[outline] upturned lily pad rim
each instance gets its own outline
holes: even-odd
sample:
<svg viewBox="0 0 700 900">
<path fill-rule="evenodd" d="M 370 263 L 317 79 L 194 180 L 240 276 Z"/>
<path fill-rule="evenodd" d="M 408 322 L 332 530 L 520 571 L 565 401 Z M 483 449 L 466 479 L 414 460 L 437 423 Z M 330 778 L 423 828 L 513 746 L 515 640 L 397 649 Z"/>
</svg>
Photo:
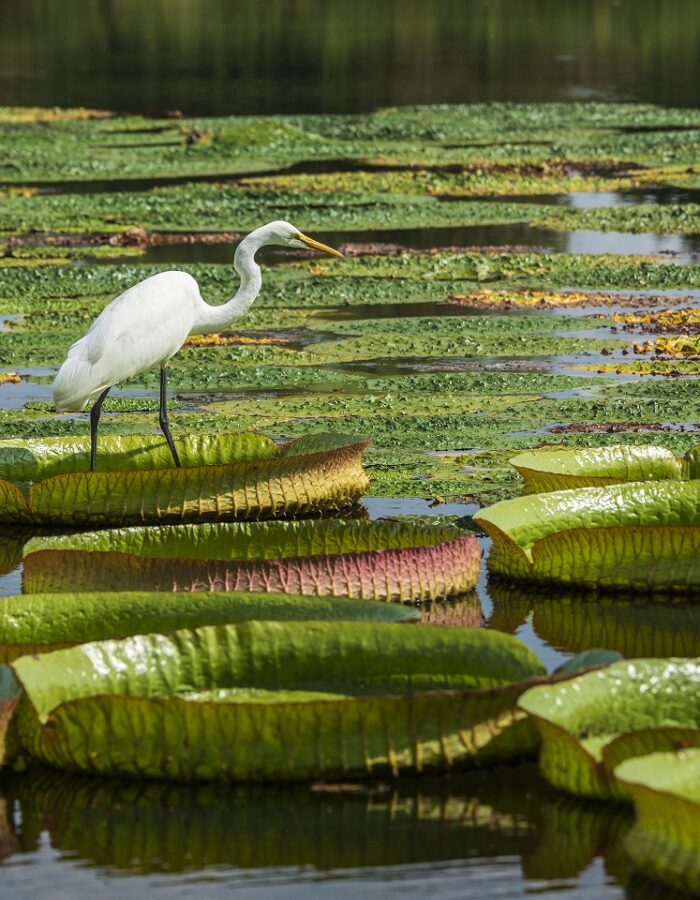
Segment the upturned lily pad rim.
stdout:
<svg viewBox="0 0 700 900">
<path fill-rule="evenodd" d="M 675 676 L 681 685 L 686 684 L 686 692 L 676 689 L 677 713 L 683 699 L 700 685 L 700 658 L 657 658 L 624 660 L 601 669 L 577 674 L 564 685 L 537 687 L 522 694 L 518 701 L 518 707 L 532 717 L 542 736 L 541 766 L 546 776 L 558 787 L 579 794 L 629 800 L 625 787 L 617 782 L 614 771 L 621 760 L 646 754 L 659 749 L 671 749 L 677 742 L 700 745 L 700 702 L 696 710 L 695 724 L 672 720 L 673 712 L 659 706 L 659 696 L 640 689 L 644 681 L 662 683 L 665 676 Z M 647 720 L 643 714 L 651 702 L 652 706 Z M 567 772 L 562 767 L 562 758 L 568 760 Z M 625 675 L 630 676 L 627 681 L 629 692 L 625 694 Z M 623 689 L 616 698 L 616 685 Z"/>
<path fill-rule="evenodd" d="M 612 480 L 616 482 L 657 480 L 661 478 L 682 479 L 686 466 L 686 457 L 679 457 L 669 449 L 653 445 L 620 445 L 599 447 L 542 447 L 523 451 L 510 458 L 508 462 L 522 474 L 563 476 L 571 478 L 571 487 L 575 487 L 581 480 L 608 482 Z M 651 471 L 648 478 L 627 477 L 615 469 L 637 465 L 642 467 L 648 462 Z M 663 475 L 654 474 L 654 465 L 658 468 Z"/>
<path fill-rule="evenodd" d="M 307 434 L 290 441 L 278 442 L 258 431 L 243 431 L 208 434 L 193 433 L 173 436 L 182 456 L 182 444 L 188 440 L 223 445 L 227 442 L 248 441 L 255 445 L 254 452 L 246 454 L 244 447 L 241 460 L 235 457 L 221 462 L 190 464 L 186 462 L 176 469 L 164 438 L 156 434 L 130 435 L 105 435 L 98 440 L 97 471 L 87 470 L 90 444 L 89 437 L 71 437 L 61 436 L 44 438 L 8 439 L 0 441 L 0 482 L 36 485 L 44 484 L 54 478 L 70 475 L 83 477 L 94 480 L 106 475 L 167 471 L 185 473 L 206 467 L 212 469 L 269 462 L 278 459 L 316 454 L 345 447 L 367 447 L 371 441 L 370 437 L 349 435 L 344 433 L 322 432 Z M 81 448 L 69 454 L 73 458 L 78 451 L 85 456 L 81 467 L 27 481 L 21 479 L 16 482 L 11 478 L 2 475 L 1 451 L 25 448 L 29 451 L 55 447 L 60 450 L 61 444 Z M 107 453 L 117 453 L 126 461 L 128 455 L 121 450 L 122 446 L 147 453 L 160 449 L 164 453 L 161 464 L 132 467 L 100 469 L 100 462 Z"/>
<path fill-rule="evenodd" d="M 592 531 L 599 528 L 615 528 L 700 527 L 700 479 L 686 482 L 669 481 L 659 482 L 632 482 L 594 487 L 581 487 L 528 495 L 501 501 L 478 512 L 473 518 L 476 523 L 498 531 L 532 563 L 534 546 L 551 535 L 580 530 L 581 526 Z M 594 511 L 598 516 L 593 525 L 570 524 L 572 514 L 590 516 Z M 689 504 L 680 504 L 678 509 L 667 504 L 669 499 L 690 500 L 695 495 L 694 516 L 687 517 Z M 667 520 L 662 522 L 640 523 L 639 514 L 650 511 Z"/>
<path fill-rule="evenodd" d="M 147 700 L 171 700 L 196 691 L 224 688 L 256 688 L 287 691 L 308 690 L 312 683 L 325 693 L 340 694 L 341 699 L 347 699 L 338 689 L 355 685 L 353 696 L 411 695 L 435 689 L 419 685 L 421 680 L 437 684 L 444 679 L 461 682 L 436 691 L 461 694 L 463 688 L 502 687 L 518 683 L 521 672 L 526 678 L 544 673 L 544 666 L 527 644 L 510 635 L 479 629 L 454 630 L 450 625 L 404 631 L 387 622 L 349 622 L 340 630 L 335 623 L 315 621 L 284 622 L 254 621 L 188 628 L 164 634 L 136 635 L 119 640 L 94 641 L 37 656 L 22 656 L 10 665 L 40 719 L 46 722 L 53 711 L 62 705 L 102 696 Z M 165 660 L 167 664 L 155 680 L 147 676 L 142 662 L 148 658 Z M 385 664 L 385 655 L 402 660 L 399 672 Z M 332 651 L 342 654 L 331 666 L 323 654 Z M 343 659 L 342 650 L 354 647 L 361 655 Z M 121 679 L 126 690 L 115 692 L 109 684 Z M 409 665 L 418 661 L 426 667 L 415 672 Z M 59 673 L 58 683 L 52 686 L 51 670 Z M 434 651 L 452 651 L 448 657 L 436 656 Z M 293 666 L 284 665 L 280 655 L 284 653 Z M 191 664 L 203 656 L 207 665 Z M 174 691 L 167 683 L 170 679 L 179 685 Z M 419 683 L 404 679 L 409 672 Z M 392 684 L 400 686 L 406 690 L 392 690 Z M 99 691 L 101 681 L 107 690 Z"/>
<path fill-rule="evenodd" d="M 257 522 L 233 522 L 140 526 L 32 537 L 23 547 L 23 557 L 45 551 L 105 553 L 115 553 L 159 559 L 176 558 L 233 561 L 324 556 L 341 556 L 352 553 L 381 553 L 394 549 L 414 549 L 433 546 L 469 538 L 469 533 L 453 525 L 417 525 L 410 522 L 354 519 L 305 520 L 272 520 Z M 378 547 L 352 545 L 353 532 L 389 538 Z M 317 546 L 300 552 L 299 544 L 294 542 L 295 536 L 320 539 Z M 334 533 L 339 544 L 334 548 L 323 543 L 324 534 L 333 537 Z M 233 555 L 238 548 L 246 552 Z M 255 552 L 259 544 L 262 553 Z"/>
</svg>

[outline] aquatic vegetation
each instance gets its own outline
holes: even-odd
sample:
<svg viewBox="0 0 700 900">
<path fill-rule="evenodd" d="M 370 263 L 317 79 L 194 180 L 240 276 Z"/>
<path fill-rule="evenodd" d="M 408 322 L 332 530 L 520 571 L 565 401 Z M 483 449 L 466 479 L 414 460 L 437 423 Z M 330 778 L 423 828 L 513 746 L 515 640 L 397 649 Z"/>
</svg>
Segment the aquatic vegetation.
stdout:
<svg viewBox="0 0 700 900">
<path fill-rule="evenodd" d="M 690 450 L 686 460 L 681 460 L 670 451 L 662 447 L 646 446 L 629 447 L 620 445 L 603 448 L 536 450 L 519 454 L 511 459 L 511 463 L 525 481 L 524 493 L 537 493 L 575 488 L 592 487 L 631 482 L 678 480 L 695 476 L 695 453 Z"/>
<path fill-rule="evenodd" d="M 269 518 L 348 508 L 364 491 L 368 483 L 360 460 L 368 442 L 342 435 L 311 435 L 281 448 L 262 434 L 189 436 L 176 439 L 184 467 L 175 469 L 165 440 L 152 435 L 100 438 L 100 471 L 89 472 L 89 442 L 83 438 L 69 440 L 58 438 L 35 441 L 6 441 L 0 444 L 0 521 L 13 523 L 122 524 L 131 522 Z M 21 487 L 31 482 L 26 496 Z"/>
<path fill-rule="evenodd" d="M 167 633 L 181 629 L 254 620 L 301 620 L 413 622 L 421 618 L 420 610 L 409 606 L 339 598 L 310 597 L 270 593 L 201 593 L 194 602 L 190 593 L 120 592 L 35 594 L 0 598 L 0 660 L 7 662 L 25 654 L 42 652 L 69 645 L 110 638 L 123 638 L 138 633 Z"/>
<path fill-rule="evenodd" d="M 154 119 L 132 116 L 114 116 L 100 120 L 98 110 L 0 109 L 0 148 L 6 163 L 3 176 L 8 182 L 31 182 L 126 179 L 241 174 L 276 170 L 296 163 L 329 160 L 388 166 L 474 166 L 487 181 L 495 161 L 503 165 L 502 183 L 527 193 L 528 179 L 537 176 L 552 187 L 570 180 L 575 188 L 587 180 L 602 189 L 644 183 L 645 168 L 660 169 L 652 179 L 681 181 L 694 175 L 684 170 L 697 160 L 696 145 L 697 111 L 673 110 L 635 104 L 568 103 L 530 104 L 496 104 L 386 108 L 371 114 Z"/>
<path fill-rule="evenodd" d="M 674 659 L 660 660 L 636 659 L 620 662 L 555 685 L 544 685 L 528 691 L 519 701 L 520 707 L 531 715 L 541 735 L 540 768 L 545 777 L 558 788 L 579 795 L 608 798 L 629 799 L 630 795 L 625 785 L 618 780 L 615 767 L 627 759 L 681 746 L 700 746 L 700 706 L 698 702 L 698 684 L 700 680 L 700 665 L 698 659 Z"/>
<path fill-rule="evenodd" d="M 13 726 L 25 754 L 62 768 L 187 780 L 231 779 L 251 781 L 398 775 L 402 772 L 445 771 L 527 755 L 535 747 L 532 725 L 513 708 L 528 679 L 542 675 L 542 667 L 530 649 L 510 636 L 474 629 L 434 628 L 405 629 L 382 623 L 346 623 L 342 629 L 330 623 L 250 622 L 95 643 L 18 660 L 12 665 L 24 691 Z M 148 663 L 145 667 L 132 665 L 134 657 Z M 143 673 L 158 671 L 157 681 Z"/>
<path fill-rule="evenodd" d="M 488 566 L 493 572 L 516 580 L 537 581 L 589 587 L 608 587 L 670 593 L 698 589 L 700 576 L 696 563 L 700 539 L 700 481 L 636 482 L 549 492 L 506 500 L 480 511 L 475 520 L 494 540 Z"/>
<path fill-rule="evenodd" d="M 25 545 L 24 588 L 28 593 L 111 590 L 116 582 L 123 590 L 268 591 L 320 596 L 342 596 L 370 599 L 417 601 L 459 595 L 474 588 L 479 577 L 481 552 L 475 538 L 454 527 L 425 527 L 391 522 L 325 520 L 316 522 L 186 525 L 124 529 L 34 538 Z"/>
<path fill-rule="evenodd" d="M 634 826 L 625 839 L 625 848 L 635 866 L 652 879 L 670 884 L 682 891 L 700 893 L 700 862 L 697 851 L 700 840 L 700 796 L 698 790 L 700 775 L 700 750 L 690 749 L 671 753 L 654 753 L 626 760 L 615 769 L 615 778 L 625 786 L 634 801 L 637 818 Z"/>
</svg>

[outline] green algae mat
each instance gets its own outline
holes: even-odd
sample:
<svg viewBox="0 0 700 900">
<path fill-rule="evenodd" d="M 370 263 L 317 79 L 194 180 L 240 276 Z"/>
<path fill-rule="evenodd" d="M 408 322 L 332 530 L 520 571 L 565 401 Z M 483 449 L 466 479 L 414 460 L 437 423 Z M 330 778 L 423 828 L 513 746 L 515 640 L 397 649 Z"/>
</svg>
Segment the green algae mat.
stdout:
<svg viewBox="0 0 700 900">
<path fill-rule="evenodd" d="M 524 687 L 543 674 L 540 662 L 526 646 L 510 636 L 471 629 L 398 627 L 394 624 L 305 622 L 301 623 L 250 622 L 95 643 L 16 660 L 12 667 L 22 691 L 8 730 L 7 750 L 66 769 L 188 780 L 298 780 L 452 770 L 527 755 L 537 744 L 532 726 L 514 706 Z"/>
<path fill-rule="evenodd" d="M 476 538 L 453 526 L 423 526 L 409 523 L 330 520 L 315 521 L 215 524 L 139 527 L 32 538 L 25 546 L 23 585 L 25 593 L 88 591 L 110 591 L 118 584 L 123 590 L 178 591 L 255 591 L 413 602 L 459 595 L 475 588 L 480 573 L 481 551 Z"/>
<path fill-rule="evenodd" d="M 211 519 L 251 519 L 340 510 L 351 505 L 364 491 L 368 483 L 360 461 L 367 442 L 341 435 L 314 435 L 281 447 L 262 434 L 190 436 L 177 441 L 183 465 L 175 469 L 165 440 L 154 436 L 105 437 L 100 443 L 99 471 L 89 472 L 89 439 L 55 439 L 0 442 L 0 522 L 28 524 L 121 524 L 133 522 L 204 521 Z M 29 482 L 26 494 L 21 488 Z"/>
</svg>

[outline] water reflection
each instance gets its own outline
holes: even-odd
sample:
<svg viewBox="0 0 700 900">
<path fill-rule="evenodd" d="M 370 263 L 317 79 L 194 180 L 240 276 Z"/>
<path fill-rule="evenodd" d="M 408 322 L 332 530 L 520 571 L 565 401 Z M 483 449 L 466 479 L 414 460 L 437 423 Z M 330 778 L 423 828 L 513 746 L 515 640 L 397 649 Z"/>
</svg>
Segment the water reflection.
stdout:
<svg viewBox="0 0 700 900">
<path fill-rule="evenodd" d="M 6 780 L 0 787 L 0 852 L 4 855 L 3 884 L 12 889 L 23 879 L 30 887 L 37 867 L 60 877 L 68 896 L 72 882 L 84 885 L 91 869 L 106 886 L 115 875 L 129 876 L 130 892 L 186 883 L 196 873 L 203 895 L 210 896 L 221 883 L 289 888 L 294 885 L 358 879 L 416 881 L 439 873 L 436 896 L 454 896 L 454 879 L 441 880 L 445 872 L 462 874 L 461 887 L 481 883 L 485 866 L 517 895 L 528 893 L 528 883 L 559 888 L 564 895 L 578 887 L 577 896 L 621 897 L 611 878 L 628 876 L 618 861 L 620 843 L 632 817 L 626 807 L 591 805 L 561 797 L 541 781 L 532 764 L 436 779 L 426 778 L 383 784 L 315 785 L 283 788 L 131 782 L 80 777 L 38 769 Z M 584 889 L 602 858 L 608 870 L 608 881 L 589 893 Z M 47 860 L 46 845 L 54 852 Z"/>
<path fill-rule="evenodd" d="M 67 0 L 55 5 L 39 0 L 3 0 L 0 34 L 0 104 L 86 106 L 148 112 L 179 109 L 192 114 L 311 112 L 349 112 L 389 105 L 444 102 L 620 99 L 679 105 L 698 105 L 700 62 L 697 52 L 699 20 L 696 0 L 673 0 L 672 9 L 657 0 L 612 3 L 607 0 L 469 0 L 302 0 L 267 0 L 263 11 L 258 0 L 150 0 Z"/>
<path fill-rule="evenodd" d="M 367 253 L 388 252 L 395 255 L 405 250 L 418 250 L 498 248 L 565 253 L 658 255 L 670 257 L 669 261 L 685 263 L 700 262 L 700 235 L 609 232 L 582 230 L 567 232 L 534 227 L 526 223 L 511 224 L 359 231 L 316 231 L 317 239 L 341 249 L 355 245 Z M 149 263 L 193 263 L 226 264 L 232 261 L 233 245 L 228 243 L 212 243 L 203 241 L 183 244 L 162 244 L 148 247 L 141 259 Z M 283 249 L 267 248 L 259 257 L 266 264 L 288 261 L 301 254 Z M 123 263 L 122 257 L 97 259 L 99 263 Z"/>
<path fill-rule="evenodd" d="M 515 634 L 525 623 L 529 623 L 537 636 L 558 651 L 574 654 L 595 646 L 617 651 L 627 658 L 644 657 L 659 658 L 672 656 L 691 657 L 700 656 L 700 604 L 697 598 L 687 599 L 676 596 L 643 595 L 606 592 L 595 593 L 545 586 L 516 585 L 491 576 L 487 587 L 495 609 L 488 622 L 489 627 Z"/>
</svg>

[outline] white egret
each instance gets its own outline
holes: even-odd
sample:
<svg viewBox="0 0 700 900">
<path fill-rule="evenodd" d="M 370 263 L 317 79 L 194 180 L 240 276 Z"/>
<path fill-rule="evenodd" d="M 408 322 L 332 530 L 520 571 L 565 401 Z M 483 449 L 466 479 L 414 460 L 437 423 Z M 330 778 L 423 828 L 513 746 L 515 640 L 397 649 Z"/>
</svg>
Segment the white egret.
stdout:
<svg viewBox="0 0 700 900">
<path fill-rule="evenodd" d="M 316 249 L 339 257 L 341 253 L 305 235 L 287 221 L 274 221 L 253 231 L 240 242 L 235 252 L 233 265 L 241 280 L 239 289 L 231 300 L 218 306 L 211 306 L 203 300 L 196 279 L 183 271 L 168 271 L 146 278 L 117 297 L 101 312 L 85 335 L 72 346 L 53 383 L 54 404 L 58 412 L 82 411 L 90 400 L 94 399 L 90 414 L 91 434 L 90 471 L 96 471 L 97 431 L 102 404 L 112 386 L 156 366 L 160 366 L 160 409 L 159 422 L 177 467 L 181 465 L 170 431 L 167 412 L 167 364 L 191 334 L 215 333 L 245 314 L 258 295 L 262 285 L 261 270 L 254 258 L 257 251 L 267 245 Z"/>
</svg>

